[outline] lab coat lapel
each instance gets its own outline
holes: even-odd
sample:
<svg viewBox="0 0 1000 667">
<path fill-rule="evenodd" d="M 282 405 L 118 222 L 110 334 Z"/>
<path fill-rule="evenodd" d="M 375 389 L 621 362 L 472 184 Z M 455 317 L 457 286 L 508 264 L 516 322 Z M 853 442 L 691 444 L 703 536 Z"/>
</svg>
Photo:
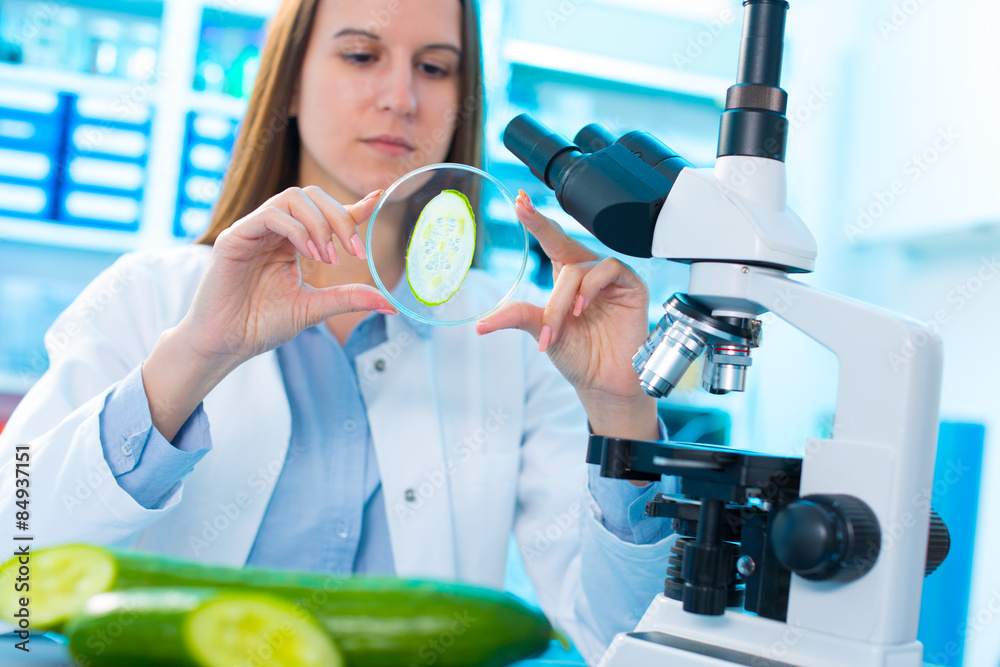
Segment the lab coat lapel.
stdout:
<svg viewBox="0 0 1000 667">
<path fill-rule="evenodd" d="M 433 351 L 428 333 L 412 327 L 400 317 L 387 317 L 387 342 L 357 356 L 356 364 L 360 389 L 365 401 L 382 483 L 396 573 L 400 576 L 451 579 L 455 577 L 455 540 L 450 492 L 434 378 L 436 368 L 431 359 Z"/>
<path fill-rule="evenodd" d="M 145 531 L 136 544 L 137 548 L 180 557 L 240 567 L 245 564 L 284 462 L 291 436 L 291 415 L 276 352 L 270 351 L 245 362 L 216 386 L 204 401 L 213 439 L 213 449 L 203 458 L 184 482 L 182 494 L 195 502 L 181 502 L 168 514 Z"/>
</svg>

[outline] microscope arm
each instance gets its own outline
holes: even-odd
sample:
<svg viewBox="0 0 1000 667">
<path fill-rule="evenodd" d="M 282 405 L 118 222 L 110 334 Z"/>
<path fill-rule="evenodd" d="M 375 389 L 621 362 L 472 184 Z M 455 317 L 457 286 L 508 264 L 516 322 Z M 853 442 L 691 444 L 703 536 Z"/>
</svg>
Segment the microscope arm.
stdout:
<svg viewBox="0 0 1000 667">
<path fill-rule="evenodd" d="M 943 352 L 939 339 L 915 321 L 854 300 L 820 291 L 790 279 L 785 272 L 758 266 L 707 262 L 692 265 L 689 296 L 714 300 L 725 294 L 731 303 L 744 300 L 746 310 L 769 310 L 831 351 L 839 360 L 839 381 L 832 439 L 807 441 L 800 495 L 837 493 L 853 495 L 867 503 L 876 514 L 882 531 L 882 548 L 873 571 L 851 583 L 814 582 L 794 576 L 787 622 L 847 637 L 887 644 L 907 642 L 916 638 L 924 560 L 917 556 L 926 552 L 932 475 L 938 425 L 938 409 Z"/>
</svg>

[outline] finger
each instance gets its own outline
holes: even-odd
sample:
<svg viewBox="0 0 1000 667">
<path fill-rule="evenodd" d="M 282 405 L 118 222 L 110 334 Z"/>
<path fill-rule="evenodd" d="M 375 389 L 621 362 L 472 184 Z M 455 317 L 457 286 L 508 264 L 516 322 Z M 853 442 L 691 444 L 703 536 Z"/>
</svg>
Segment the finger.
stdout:
<svg viewBox="0 0 1000 667">
<path fill-rule="evenodd" d="M 343 248 L 356 257 L 365 258 L 364 248 L 357 228 L 368 220 L 383 190 L 378 190 L 370 193 L 354 205 L 344 206 L 320 188 L 315 186 L 309 186 L 304 189 L 324 214 L 329 222 L 333 233 Z M 331 253 L 336 257 L 336 250 L 334 246 Z"/>
<path fill-rule="evenodd" d="M 311 238 L 307 229 L 302 223 L 280 208 L 272 206 L 267 206 L 259 209 L 252 214 L 234 224 L 228 231 L 242 239 L 248 241 L 263 240 L 272 234 L 291 243 L 297 252 L 307 257 L 312 257 L 308 244 Z"/>
<path fill-rule="evenodd" d="M 346 284 L 321 289 L 306 285 L 302 286 L 307 294 L 307 326 L 313 326 L 333 316 L 350 312 L 373 311 L 385 314 L 398 315 L 397 311 L 381 292 L 374 287 L 358 284 Z"/>
<path fill-rule="evenodd" d="M 310 237 L 306 257 L 319 261 L 333 263 L 328 254 L 328 245 L 332 237 L 329 223 L 321 211 L 303 189 L 295 187 L 287 189 L 268 200 L 266 204 L 282 209 L 305 226 L 309 232 Z"/>
<path fill-rule="evenodd" d="M 625 288 L 633 288 L 645 286 L 643 280 L 629 267 L 615 258 L 608 257 L 598 263 L 583 279 L 579 288 L 579 296 L 582 302 L 578 300 L 573 314 L 580 315 L 607 286 L 616 285 Z"/>
<path fill-rule="evenodd" d="M 515 210 L 519 219 L 533 236 L 538 240 L 547 256 L 555 262 L 566 264 L 593 261 L 601 258 L 580 243 L 567 235 L 560 226 L 537 211 L 528 196 L 523 190 L 519 190 Z"/>
<path fill-rule="evenodd" d="M 593 262 L 584 264 L 569 264 L 564 267 L 555 283 L 551 294 L 544 310 L 542 331 L 540 335 L 540 351 L 543 351 L 559 337 L 563 323 L 573 308 L 582 282 L 587 274 L 594 267 Z"/>
<path fill-rule="evenodd" d="M 483 335 L 505 329 L 516 329 L 525 331 L 538 341 L 542 326 L 543 309 L 535 305 L 518 301 L 512 301 L 505 304 L 497 311 L 477 322 L 476 327 L 476 334 Z"/>
</svg>

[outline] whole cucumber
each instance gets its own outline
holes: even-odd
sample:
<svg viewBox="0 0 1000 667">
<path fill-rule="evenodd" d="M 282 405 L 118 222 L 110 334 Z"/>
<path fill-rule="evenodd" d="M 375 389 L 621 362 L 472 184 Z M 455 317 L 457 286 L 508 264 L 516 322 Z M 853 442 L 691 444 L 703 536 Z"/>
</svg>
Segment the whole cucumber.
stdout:
<svg viewBox="0 0 1000 667">
<path fill-rule="evenodd" d="M 258 592 L 202 588 L 188 589 L 155 588 L 103 593 L 93 596 L 65 627 L 72 656 L 82 667 L 272 667 L 343 667 L 344 658 L 316 619 L 305 615 L 295 604 L 282 597 Z"/>
<path fill-rule="evenodd" d="M 33 626 L 57 631 L 96 593 L 151 587 L 166 588 L 201 586 L 255 590 L 283 596 L 318 618 L 352 666 L 403 667 L 414 664 L 442 667 L 497 666 L 543 653 L 553 637 L 559 638 L 544 615 L 509 594 L 490 589 L 451 582 L 367 576 L 336 576 L 257 568 L 236 568 L 208 565 L 144 553 L 80 544 L 42 549 L 32 555 Z M 0 613 L 8 619 L 18 605 L 8 578 L 16 576 L 17 562 L 12 560 L 0 568 Z"/>
</svg>

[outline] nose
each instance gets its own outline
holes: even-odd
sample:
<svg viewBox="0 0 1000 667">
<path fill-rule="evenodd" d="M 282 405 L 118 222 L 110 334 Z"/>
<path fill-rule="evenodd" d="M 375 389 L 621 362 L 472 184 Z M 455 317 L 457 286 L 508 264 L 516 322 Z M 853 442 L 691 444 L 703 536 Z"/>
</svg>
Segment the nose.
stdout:
<svg viewBox="0 0 1000 667">
<path fill-rule="evenodd" d="M 412 69 L 408 63 L 394 64 L 386 69 L 380 88 L 377 102 L 380 110 L 387 110 L 400 116 L 411 116 L 415 114 L 417 106 Z"/>
</svg>

